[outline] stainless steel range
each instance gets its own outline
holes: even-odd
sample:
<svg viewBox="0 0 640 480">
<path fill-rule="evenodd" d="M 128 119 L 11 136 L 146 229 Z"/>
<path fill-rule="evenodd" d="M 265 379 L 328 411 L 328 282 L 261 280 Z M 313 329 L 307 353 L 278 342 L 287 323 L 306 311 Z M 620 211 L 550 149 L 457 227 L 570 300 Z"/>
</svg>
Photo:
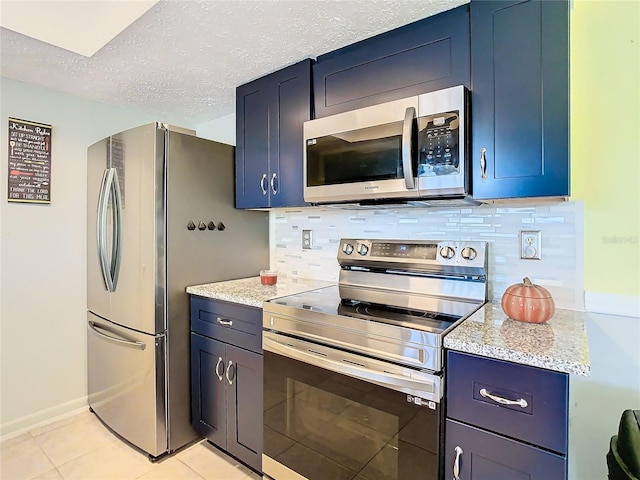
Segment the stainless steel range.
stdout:
<svg viewBox="0 0 640 480">
<path fill-rule="evenodd" d="M 264 302 L 263 328 L 264 368 L 264 437 L 263 472 L 275 480 L 299 479 L 320 480 L 330 479 L 379 480 L 440 479 L 442 474 L 440 452 L 444 413 L 443 402 L 444 372 L 442 343 L 446 334 L 486 302 L 487 244 L 479 242 L 418 241 L 341 239 L 337 257 L 341 268 L 338 285 Z"/>
</svg>

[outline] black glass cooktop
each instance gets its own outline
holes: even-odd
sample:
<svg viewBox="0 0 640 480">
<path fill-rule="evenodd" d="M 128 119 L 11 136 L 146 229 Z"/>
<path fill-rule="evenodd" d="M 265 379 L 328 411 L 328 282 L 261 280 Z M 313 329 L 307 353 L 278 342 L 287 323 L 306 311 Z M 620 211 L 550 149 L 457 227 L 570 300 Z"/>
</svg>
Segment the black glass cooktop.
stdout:
<svg viewBox="0 0 640 480">
<path fill-rule="evenodd" d="M 268 303 L 285 306 L 292 309 L 298 309 L 330 315 L 349 317 L 398 325 L 436 333 L 444 331 L 459 319 L 468 315 L 477 309 L 482 304 L 440 298 L 428 297 L 420 298 L 422 305 L 439 308 L 422 309 L 408 308 L 370 302 L 364 302 L 356 298 L 341 298 L 340 289 L 337 285 L 270 300 Z M 358 297 L 358 289 L 349 289 L 351 296 Z M 366 293 L 366 297 L 371 298 L 371 290 L 365 289 Z M 400 298 L 398 303 L 402 303 L 403 298 L 409 296 L 405 295 Z"/>
</svg>

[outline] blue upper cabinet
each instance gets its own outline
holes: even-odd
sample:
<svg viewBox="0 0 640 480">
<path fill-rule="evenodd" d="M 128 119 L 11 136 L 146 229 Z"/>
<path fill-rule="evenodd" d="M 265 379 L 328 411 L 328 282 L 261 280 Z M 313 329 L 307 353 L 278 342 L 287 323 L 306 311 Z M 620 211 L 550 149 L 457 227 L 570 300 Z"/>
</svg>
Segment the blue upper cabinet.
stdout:
<svg viewBox="0 0 640 480">
<path fill-rule="evenodd" d="M 314 109 L 317 118 L 457 85 L 470 86 L 469 4 L 459 7 L 359 42 L 318 57 L 313 67 Z"/>
<path fill-rule="evenodd" d="M 474 199 L 483 199 L 569 195 L 569 6 L 566 0 L 547 1 L 539 0 L 497 1 L 473 0 L 471 4 L 472 146 L 470 157 L 473 172 L 472 191 Z"/>
<path fill-rule="evenodd" d="M 303 122 L 311 119 L 311 59 L 300 62 L 241 86 L 236 89 L 236 208 L 290 207 L 307 205 L 303 199 L 302 158 L 303 139 L 302 132 Z"/>
</svg>

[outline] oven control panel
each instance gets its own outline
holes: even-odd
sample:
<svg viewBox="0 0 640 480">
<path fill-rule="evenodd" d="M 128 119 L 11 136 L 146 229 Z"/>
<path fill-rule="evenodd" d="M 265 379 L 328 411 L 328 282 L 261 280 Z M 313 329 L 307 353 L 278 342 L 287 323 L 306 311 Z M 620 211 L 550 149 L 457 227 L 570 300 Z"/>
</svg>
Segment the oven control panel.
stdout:
<svg viewBox="0 0 640 480">
<path fill-rule="evenodd" d="M 418 240 L 405 241 L 396 240 L 341 239 L 338 254 L 338 260 L 340 264 L 348 264 L 353 265 L 359 263 L 375 264 L 375 262 L 385 263 L 408 263 L 415 264 L 460 265 L 481 267 L 485 265 L 487 244 L 483 242 L 466 241 Z"/>
</svg>

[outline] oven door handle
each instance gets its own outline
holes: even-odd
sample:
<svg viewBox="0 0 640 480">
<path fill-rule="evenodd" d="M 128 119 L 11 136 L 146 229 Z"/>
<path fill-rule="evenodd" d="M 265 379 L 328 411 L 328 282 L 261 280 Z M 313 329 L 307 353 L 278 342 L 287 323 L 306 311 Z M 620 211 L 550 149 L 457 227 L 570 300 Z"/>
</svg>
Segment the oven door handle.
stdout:
<svg viewBox="0 0 640 480">
<path fill-rule="evenodd" d="M 377 370 L 357 362 L 361 357 L 341 351 L 295 339 L 295 343 L 300 343 L 304 347 L 309 346 L 309 348 L 302 349 L 291 344 L 285 344 L 274 338 L 272 333 L 264 332 L 263 337 L 263 349 L 267 351 L 285 356 L 315 366 L 346 375 L 385 387 L 437 402 L 440 401 L 438 385 L 436 381 L 423 378 L 418 379 L 385 371 L 381 368 Z M 336 351 L 341 361 L 330 357 L 322 351 Z"/>
</svg>

